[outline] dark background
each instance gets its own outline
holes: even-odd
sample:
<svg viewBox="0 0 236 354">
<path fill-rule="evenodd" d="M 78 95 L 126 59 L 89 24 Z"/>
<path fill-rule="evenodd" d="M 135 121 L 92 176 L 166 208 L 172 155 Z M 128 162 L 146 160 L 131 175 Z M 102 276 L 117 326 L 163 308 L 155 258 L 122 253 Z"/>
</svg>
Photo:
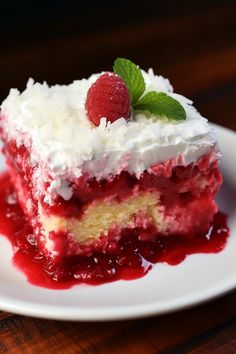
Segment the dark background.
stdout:
<svg viewBox="0 0 236 354">
<path fill-rule="evenodd" d="M 233 105 L 235 98 L 236 74 L 236 1 L 170 1 L 126 1 L 120 0 L 116 2 L 50 0 L 52 1 L 11 1 L 2 3 L 0 11 L 0 32 L 1 36 L 0 65 L 1 80 L 0 91 L 0 100 L 4 99 L 12 86 L 23 89 L 29 76 L 40 81 L 46 80 L 50 83 L 66 83 L 102 70 L 111 70 L 114 59 L 118 56 L 128 57 L 145 69 L 153 67 L 156 72 L 170 78 L 176 90 L 194 99 L 197 105 L 210 119 L 223 124 L 223 117 L 219 116 L 217 106 L 213 106 L 208 110 L 209 102 L 217 100 L 218 104 Z M 226 109 L 227 114 L 231 114 L 230 110 Z"/>
</svg>

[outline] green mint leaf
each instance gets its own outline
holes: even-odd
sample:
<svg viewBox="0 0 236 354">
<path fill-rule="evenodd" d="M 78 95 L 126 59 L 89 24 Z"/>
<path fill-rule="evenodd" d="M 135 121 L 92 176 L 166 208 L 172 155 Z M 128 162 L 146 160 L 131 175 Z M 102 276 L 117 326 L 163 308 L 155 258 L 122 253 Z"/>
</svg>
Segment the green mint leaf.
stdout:
<svg viewBox="0 0 236 354">
<path fill-rule="evenodd" d="M 144 96 L 135 104 L 134 109 L 137 111 L 144 111 L 152 114 L 156 116 L 167 117 L 168 119 L 179 120 L 186 120 L 186 113 L 183 107 L 178 101 L 164 93 L 160 92 L 151 91 Z"/>
<path fill-rule="evenodd" d="M 124 81 L 128 88 L 130 93 L 131 103 L 133 107 L 135 104 L 144 92 L 145 90 L 145 83 L 140 69 L 134 63 L 127 59 L 121 58 L 117 58 L 114 63 L 113 69 L 115 73 L 121 77 Z"/>
</svg>

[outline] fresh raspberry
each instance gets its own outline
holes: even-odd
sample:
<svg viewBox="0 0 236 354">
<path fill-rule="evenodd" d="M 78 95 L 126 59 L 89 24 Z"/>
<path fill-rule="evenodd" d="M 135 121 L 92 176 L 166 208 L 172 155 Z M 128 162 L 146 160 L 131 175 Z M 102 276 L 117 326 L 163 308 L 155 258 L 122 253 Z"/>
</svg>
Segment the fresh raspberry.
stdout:
<svg viewBox="0 0 236 354">
<path fill-rule="evenodd" d="M 100 118 L 105 117 L 108 121 L 113 122 L 122 117 L 126 119 L 130 116 L 131 107 L 129 91 L 124 82 L 119 76 L 113 73 L 107 72 L 99 77 L 96 81 L 90 88 L 88 92 L 86 101 L 85 105 L 89 118 L 97 127 L 100 123 Z"/>
</svg>

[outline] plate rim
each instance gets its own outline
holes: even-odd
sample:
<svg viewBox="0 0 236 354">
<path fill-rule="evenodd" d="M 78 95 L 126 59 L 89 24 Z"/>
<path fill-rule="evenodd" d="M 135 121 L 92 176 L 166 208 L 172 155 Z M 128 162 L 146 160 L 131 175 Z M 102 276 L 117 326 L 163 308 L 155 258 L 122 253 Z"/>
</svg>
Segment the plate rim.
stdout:
<svg viewBox="0 0 236 354">
<path fill-rule="evenodd" d="M 19 300 L 15 301 L 10 301 L 4 297 L 0 297 L 0 301 L 1 311 L 11 312 L 14 314 L 44 319 L 68 321 L 79 321 L 83 322 L 90 321 L 98 322 L 107 321 L 114 321 L 141 318 L 166 314 L 175 312 L 190 308 L 196 305 L 200 305 L 224 295 L 236 289 L 236 275 L 231 279 L 226 281 L 223 288 L 221 282 L 219 286 L 212 287 L 206 291 L 195 292 L 192 296 L 183 296 L 175 301 L 171 300 L 161 303 L 155 302 L 148 304 L 144 304 L 114 307 L 106 308 L 108 307 L 90 308 L 79 309 L 71 308 L 68 312 L 68 307 L 59 305 L 57 306 L 37 304 L 36 308 L 34 302 L 24 301 Z M 2 300 L 4 300 L 5 305 L 2 306 Z"/>
</svg>

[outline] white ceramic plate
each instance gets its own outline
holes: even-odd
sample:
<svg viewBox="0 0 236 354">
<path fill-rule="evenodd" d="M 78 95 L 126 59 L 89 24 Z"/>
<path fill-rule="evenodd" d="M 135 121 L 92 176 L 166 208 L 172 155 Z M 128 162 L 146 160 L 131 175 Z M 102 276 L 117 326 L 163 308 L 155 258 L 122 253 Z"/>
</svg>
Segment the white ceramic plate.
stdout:
<svg viewBox="0 0 236 354">
<path fill-rule="evenodd" d="M 120 281 L 98 286 L 76 286 L 68 290 L 50 290 L 34 286 L 28 283 L 24 275 L 11 264 L 12 252 L 11 246 L 5 237 L 0 237 L 0 309 L 10 312 L 44 318 L 67 320 L 111 320 L 132 318 L 150 315 L 158 315 L 188 307 L 220 295 L 236 287 L 236 165 L 234 155 L 236 148 L 236 133 L 219 126 L 215 126 L 221 151 L 223 155 L 221 167 L 224 179 L 224 183 L 218 198 L 220 209 L 229 215 L 229 224 L 231 232 L 226 248 L 218 254 L 198 254 L 189 256 L 186 260 L 177 266 L 171 266 L 163 264 L 158 264 L 143 278 L 131 281 Z M 0 169 L 5 167 L 2 159 Z"/>
</svg>

